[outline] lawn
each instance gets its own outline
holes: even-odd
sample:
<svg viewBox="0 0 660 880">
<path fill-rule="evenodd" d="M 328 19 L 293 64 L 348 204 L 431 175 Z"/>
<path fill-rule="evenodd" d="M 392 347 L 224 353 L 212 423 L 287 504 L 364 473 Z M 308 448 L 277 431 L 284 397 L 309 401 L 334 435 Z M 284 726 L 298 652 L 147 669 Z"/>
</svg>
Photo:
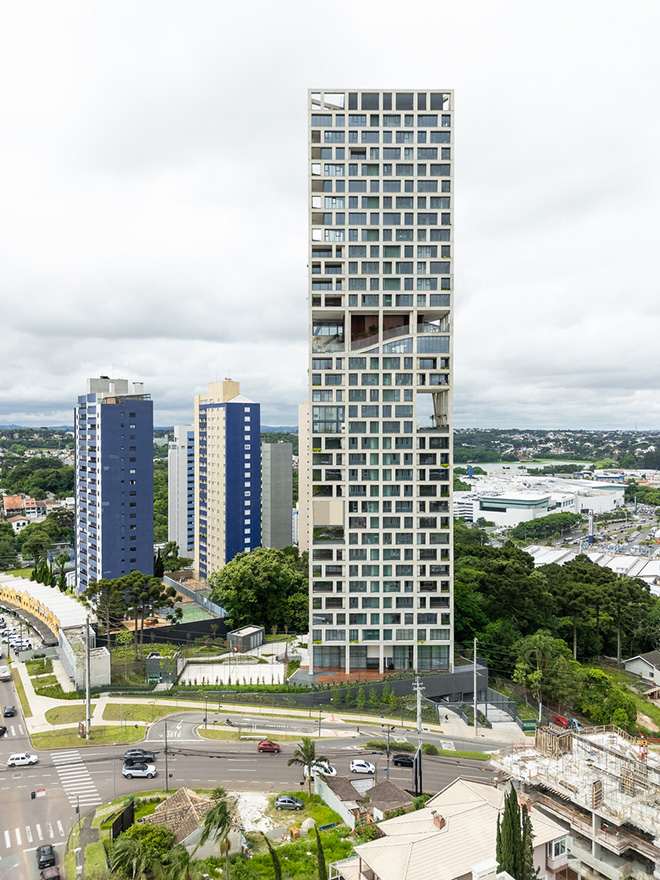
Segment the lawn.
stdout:
<svg viewBox="0 0 660 880">
<path fill-rule="evenodd" d="M 10 570 L 3 573 L 5 574 L 12 575 L 16 577 L 21 577 L 29 579 L 31 573 L 33 569 L 31 568 L 27 568 L 23 569 Z"/>
<path fill-rule="evenodd" d="M 86 720 L 86 707 L 84 703 L 71 706 L 57 706 L 46 711 L 45 716 L 46 721 L 53 725 L 71 724 Z M 92 703 L 91 707 L 92 713 L 96 703 Z"/>
<path fill-rule="evenodd" d="M 644 697 L 637 691 L 636 686 L 640 684 L 639 677 L 626 672 L 606 663 L 601 663 L 597 666 L 608 674 L 619 684 L 626 688 L 628 693 L 634 700 L 638 713 L 644 714 L 650 718 L 652 722 L 660 728 L 660 707 Z"/>
<path fill-rule="evenodd" d="M 25 718 L 32 717 L 33 714 L 30 707 L 20 675 L 16 669 L 12 667 L 12 678 L 22 707 L 23 713 Z"/>
<path fill-rule="evenodd" d="M 283 880 L 315 880 L 319 877 L 316 840 L 314 834 L 293 842 L 275 846 L 281 864 Z M 239 876 L 237 869 L 240 862 L 240 880 L 273 880 L 273 864 L 269 853 L 257 853 L 257 844 L 263 844 L 263 838 L 256 834 L 248 833 L 248 840 L 254 845 L 255 856 L 249 861 L 239 856 L 232 859 L 230 872 Z M 326 864 L 348 858 L 352 851 L 352 841 L 336 832 L 332 831 L 320 834 Z M 347 834 L 348 828 L 342 830 Z"/>
<path fill-rule="evenodd" d="M 41 675 L 35 678 L 33 682 L 33 687 L 38 688 L 48 687 L 59 684 L 57 677 L 53 674 L 49 674 L 45 675 Z"/>
<path fill-rule="evenodd" d="M 146 722 L 150 723 L 171 714 L 176 710 L 170 706 L 162 706 L 147 704 L 130 704 L 108 703 L 105 708 L 103 714 L 103 720 L 108 721 L 119 721 L 123 719 L 124 722 Z"/>
<path fill-rule="evenodd" d="M 198 734 L 204 738 L 214 740 L 224 740 L 245 741 L 246 736 L 239 736 L 239 731 L 235 731 L 229 730 L 224 727 L 217 728 L 211 725 L 205 731 L 201 725 L 198 729 Z M 271 736 L 267 733 L 262 731 L 258 734 L 250 733 L 250 739 L 257 743 L 258 739 L 270 739 L 277 742 L 296 742 L 300 741 L 300 735 L 281 735 L 278 733 Z M 317 739 L 316 736 L 311 738 Z"/>
<path fill-rule="evenodd" d="M 26 662 L 26 668 L 30 676 L 39 676 L 45 674 L 52 673 L 53 669 L 51 660 L 47 658 L 29 661 Z"/>
<path fill-rule="evenodd" d="M 102 744 L 121 744 L 121 728 L 117 726 L 109 726 L 107 727 L 92 727 L 90 741 L 78 736 L 77 728 L 72 728 L 32 734 L 31 739 L 33 744 L 36 749 L 52 750 L 70 748 L 92 747 Z M 143 739 L 143 731 L 133 729 L 123 728 L 123 744 L 138 742 Z"/>
</svg>

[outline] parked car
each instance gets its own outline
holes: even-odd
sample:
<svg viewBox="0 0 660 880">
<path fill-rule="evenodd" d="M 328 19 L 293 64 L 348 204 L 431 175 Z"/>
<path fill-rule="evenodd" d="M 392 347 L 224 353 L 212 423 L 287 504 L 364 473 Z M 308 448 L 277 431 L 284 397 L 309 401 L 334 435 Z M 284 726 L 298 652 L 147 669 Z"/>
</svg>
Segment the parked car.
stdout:
<svg viewBox="0 0 660 880">
<path fill-rule="evenodd" d="M 576 718 L 570 718 L 569 721 L 570 727 L 578 732 L 583 732 L 584 728 L 580 721 Z"/>
<path fill-rule="evenodd" d="M 41 880 L 61 880 L 60 871 L 59 866 L 53 865 L 42 870 L 40 873 Z"/>
<path fill-rule="evenodd" d="M 303 772 L 305 777 L 311 776 L 313 778 L 317 775 L 337 776 L 337 772 L 335 768 L 324 762 L 320 762 L 311 766 L 311 775 L 310 770 L 306 764 L 303 768 Z"/>
<path fill-rule="evenodd" d="M 126 764 L 122 769 L 122 775 L 128 779 L 135 777 L 145 777 L 150 779 L 153 778 L 158 774 L 155 765 L 143 763 L 135 763 L 133 764 Z"/>
<path fill-rule="evenodd" d="M 401 766 L 414 767 L 414 758 L 412 754 L 402 753 L 393 755 L 392 762 L 394 766 Z"/>
<path fill-rule="evenodd" d="M 55 863 L 55 852 L 52 845 L 41 845 L 36 848 L 36 853 L 38 864 L 38 868 L 42 869 L 53 866 Z"/>
<path fill-rule="evenodd" d="M 362 759 L 355 759 L 350 762 L 350 771 L 353 773 L 358 773 L 371 774 L 375 773 L 375 765 Z"/>
<path fill-rule="evenodd" d="M 147 763 L 155 760 L 155 752 L 138 748 L 127 750 L 124 754 L 124 759 L 126 764 L 137 763 Z"/>
<path fill-rule="evenodd" d="M 552 719 L 554 724 L 563 728 L 567 729 L 571 726 L 569 721 L 566 717 L 558 715 L 554 715 Z"/>
<path fill-rule="evenodd" d="M 303 801 L 293 796 L 287 795 L 280 795 L 275 800 L 275 808 L 280 811 L 284 809 L 288 809 L 300 811 L 305 807 Z"/>
<path fill-rule="evenodd" d="M 6 705 L 3 709 L 3 717 L 13 717 L 16 713 L 16 708 L 12 705 Z"/>
<path fill-rule="evenodd" d="M 258 743 L 258 751 L 262 753 L 265 752 L 279 753 L 281 750 L 279 744 L 268 740 L 264 740 Z"/>
<path fill-rule="evenodd" d="M 7 763 L 7 767 L 12 767 L 29 766 L 38 762 L 38 756 L 28 753 L 16 753 L 9 756 Z"/>
</svg>

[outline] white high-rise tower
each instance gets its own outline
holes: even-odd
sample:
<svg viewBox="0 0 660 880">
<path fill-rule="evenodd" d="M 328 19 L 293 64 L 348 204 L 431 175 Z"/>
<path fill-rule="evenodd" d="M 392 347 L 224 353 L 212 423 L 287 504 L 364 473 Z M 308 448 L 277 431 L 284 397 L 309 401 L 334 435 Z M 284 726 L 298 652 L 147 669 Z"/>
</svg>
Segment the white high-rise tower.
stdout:
<svg viewBox="0 0 660 880">
<path fill-rule="evenodd" d="M 450 670 L 453 665 L 452 524 L 451 515 L 452 459 L 451 378 L 452 359 L 453 239 L 453 92 L 432 90 L 396 91 L 310 90 L 309 95 L 309 303 L 310 307 L 309 420 L 301 436 L 312 462 L 306 480 L 301 468 L 301 508 L 309 507 L 309 532 L 299 543 L 310 550 L 310 672 L 329 670 Z"/>
</svg>

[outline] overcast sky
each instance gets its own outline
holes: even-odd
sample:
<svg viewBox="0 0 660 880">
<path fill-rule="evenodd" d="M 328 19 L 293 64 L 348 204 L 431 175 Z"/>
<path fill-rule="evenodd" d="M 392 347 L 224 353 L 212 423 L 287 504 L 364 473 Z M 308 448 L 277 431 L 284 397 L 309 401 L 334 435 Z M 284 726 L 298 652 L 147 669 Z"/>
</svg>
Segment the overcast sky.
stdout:
<svg viewBox="0 0 660 880">
<path fill-rule="evenodd" d="M 298 402 L 306 396 L 307 223 L 306 88 L 416 88 L 455 89 L 455 425 L 462 426 L 660 428 L 660 302 L 658 278 L 660 114 L 660 8 L 657 1 L 561 0 L 550 3 L 512 0 L 336 0 L 332 3 L 127 0 L 88 2 L 0 0 L 0 424 L 67 424 L 86 377 L 107 374 L 143 381 L 154 400 L 157 425 L 189 422 L 193 396 L 216 378 L 234 377 L 244 394 L 261 403 L 264 424 L 296 424 Z"/>
</svg>

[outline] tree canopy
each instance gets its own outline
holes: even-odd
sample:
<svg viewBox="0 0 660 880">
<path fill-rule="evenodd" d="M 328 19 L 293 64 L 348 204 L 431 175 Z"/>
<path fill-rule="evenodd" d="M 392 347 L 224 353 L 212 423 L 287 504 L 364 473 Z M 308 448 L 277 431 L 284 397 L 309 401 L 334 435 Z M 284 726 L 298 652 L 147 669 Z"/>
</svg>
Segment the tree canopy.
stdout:
<svg viewBox="0 0 660 880">
<path fill-rule="evenodd" d="M 307 554 L 299 555 L 296 548 L 290 547 L 283 550 L 272 548 L 258 548 L 251 552 L 239 554 L 220 571 L 211 576 L 212 593 L 210 598 L 224 607 L 232 626 L 237 627 L 250 623 L 263 626 L 269 629 L 275 626 L 280 630 L 304 632 L 308 627 Z"/>
</svg>

